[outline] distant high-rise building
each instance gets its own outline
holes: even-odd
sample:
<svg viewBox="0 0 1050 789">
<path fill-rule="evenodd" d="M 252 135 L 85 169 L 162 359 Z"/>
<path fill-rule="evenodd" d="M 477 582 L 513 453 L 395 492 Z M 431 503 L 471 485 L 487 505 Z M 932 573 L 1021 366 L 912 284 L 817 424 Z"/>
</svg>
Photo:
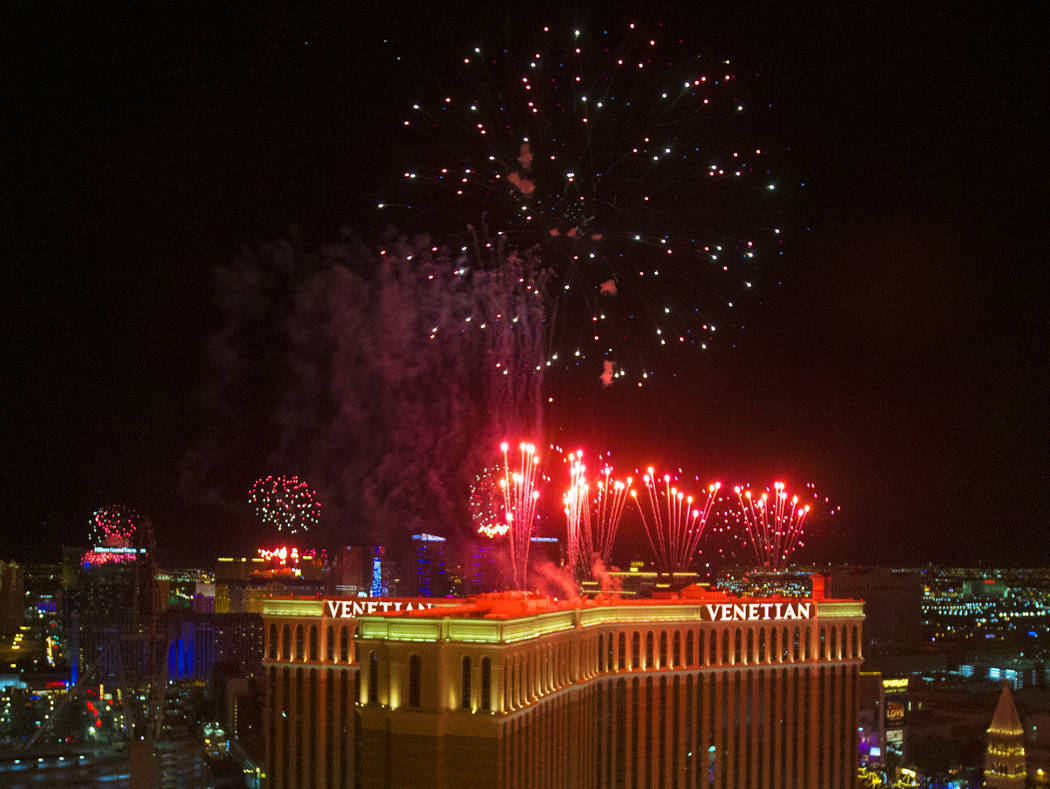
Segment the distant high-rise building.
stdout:
<svg viewBox="0 0 1050 789">
<path fill-rule="evenodd" d="M 469 550 L 469 556 L 465 570 L 466 591 L 469 595 L 500 590 L 503 586 L 500 570 L 500 564 L 503 554 L 502 546 L 490 539 L 480 539 L 473 542 Z"/>
<path fill-rule="evenodd" d="M 378 603 L 372 614 L 358 610 L 367 601 L 271 600 L 265 606 L 267 702 L 263 726 L 267 735 L 268 775 L 272 787 L 499 787 L 656 787 L 852 789 L 856 770 L 858 673 L 862 658 L 862 607 L 857 601 L 781 597 L 743 598 L 696 588 L 659 600 L 553 602 L 523 593 L 489 595 L 448 607 L 421 608 Z"/>
<path fill-rule="evenodd" d="M 216 664 L 222 663 L 241 673 L 250 674 L 261 668 L 262 650 L 262 621 L 259 614 L 247 613 L 200 613 L 188 611 L 170 611 L 163 617 L 158 629 L 167 641 L 167 679 L 211 681 Z"/>
<path fill-rule="evenodd" d="M 534 569 L 539 565 L 547 563 L 557 566 L 561 565 L 564 559 L 561 549 L 561 544 L 557 537 L 531 536 L 530 543 L 529 566 Z"/>
<path fill-rule="evenodd" d="M 336 553 L 333 575 L 335 588 L 334 589 L 335 594 L 343 596 L 354 596 L 367 590 L 365 575 L 364 548 L 360 546 L 345 546 Z"/>
<path fill-rule="evenodd" d="M 446 538 L 428 533 L 419 533 L 411 536 L 415 570 L 416 594 L 423 597 L 440 597 L 448 594 L 448 579 L 445 563 L 445 554 Z"/>
<path fill-rule="evenodd" d="M 125 683 L 133 687 L 147 685 L 156 668 L 154 643 L 151 634 L 151 625 L 158 596 L 155 592 L 151 529 L 140 529 L 134 541 L 125 544 L 96 546 L 81 556 L 71 589 L 65 593 L 64 608 L 71 631 L 74 681 L 86 670 L 94 670 L 94 681 L 108 684 Z"/>
<path fill-rule="evenodd" d="M 922 640 L 922 600 L 924 584 L 921 576 L 913 573 L 903 573 L 881 569 L 836 571 L 829 576 L 829 594 L 836 597 L 865 600 L 864 639 L 865 653 L 869 658 L 883 655 L 906 654 L 918 651 Z"/>
<path fill-rule="evenodd" d="M 0 636 L 7 636 L 15 633 L 24 622 L 26 602 L 25 595 L 25 574 L 22 566 L 12 561 L 6 562 L 0 561 Z"/>
<path fill-rule="evenodd" d="M 985 762 L 984 785 L 990 789 L 1024 789 L 1027 780 L 1025 751 L 1023 742 L 1024 733 L 1009 685 L 1004 685 L 990 726 L 987 731 L 988 739 Z"/>
</svg>

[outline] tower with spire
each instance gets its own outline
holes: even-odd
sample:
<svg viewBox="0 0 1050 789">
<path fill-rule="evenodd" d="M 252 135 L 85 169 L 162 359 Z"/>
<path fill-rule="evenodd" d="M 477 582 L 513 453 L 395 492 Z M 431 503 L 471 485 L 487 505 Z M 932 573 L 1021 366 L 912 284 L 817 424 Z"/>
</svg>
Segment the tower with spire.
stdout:
<svg viewBox="0 0 1050 789">
<path fill-rule="evenodd" d="M 990 789 L 1024 789 L 1026 784 L 1026 762 L 1023 744 L 1023 729 L 1009 685 L 1004 685 L 991 723 L 987 731 L 988 737 L 984 774 L 984 786 Z"/>
</svg>

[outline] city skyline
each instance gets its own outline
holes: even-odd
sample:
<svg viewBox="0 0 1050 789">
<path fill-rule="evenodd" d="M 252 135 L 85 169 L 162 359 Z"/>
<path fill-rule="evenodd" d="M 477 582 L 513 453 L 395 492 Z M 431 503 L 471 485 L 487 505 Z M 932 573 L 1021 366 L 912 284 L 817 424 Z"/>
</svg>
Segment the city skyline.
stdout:
<svg viewBox="0 0 1050 789">
<path fill-rule="evenodd" d="M 1046 565 L 1050 555 L 1041 534 L 1046 511 L 1047 423 L 1040 260 L 1047 254 L 1040 206 L 1041 104 L 1047 61 L 1022 13 L 973 9 L 950 17 L 901 5 L 866 12 L 668 8 L 662 22 L 708 57 L 726 56 L 757 71 L 776 108 L 787 244 L 771 275 L 783 284 L 764 289 L 734 343 L 674 356 L 647 388 L 563 386 L 558 404 L 545 440 L 592 453 L 610 448 L 626 467 L 679 467 L 706 480 L 767 485 L 784 475 L 796 488 L 811 480 L 842 509 L 839 522 L 814 522 L 814 550 L 799 561 Z M 393 11 L 372 10 L 362 17 L 288 12 L 269 6 L 174 16 L 138 11 L 111 27 L 94 15 L 26 19 L 16 70 L 23 75 L 17 96 L 13 275 L 4 291 L 5 459 L 0 558 L 22 559 L 86 541 L 88 519 L 97 508 L 122 502 L 153 518 L 160 556 L 188 564 L 199 558 L 186 533 L 228 543 L 230 551 L 267 542 L 246 498 L 252 479 L 302 470 L 272 467 L 265 442 L 247 442 L 209 491 L 185 485 L 188 457 L 207 432 L 208 345 L 221 323 L 214 272 L 248 247 L 280 237 L 295 223 L 305 251 L 313 251 L 349 227 L 373 246 L 381 225 L 370 199 L 399 174 L 399 158 L 386 142 L 415 95 L 396 58 L 445 66 L 491 26 L 513 38 L 548 23 L 597 31 L 636 19 L 650 26 L 660 21 L 623 9 L 569 13 L 483 12 L 455 5 L 399 19 Z M 360 525 L 323 522 L 316 535 L 327 546 L 364 542 Z M 552 485 L 541 497 L 556 514 L 560 488 Z M 250 413 L 259 403 L 236 402 L 232 414 Z M 548 474 L 561 473 L 560 461 L 549 451 Z"/>
</svg>

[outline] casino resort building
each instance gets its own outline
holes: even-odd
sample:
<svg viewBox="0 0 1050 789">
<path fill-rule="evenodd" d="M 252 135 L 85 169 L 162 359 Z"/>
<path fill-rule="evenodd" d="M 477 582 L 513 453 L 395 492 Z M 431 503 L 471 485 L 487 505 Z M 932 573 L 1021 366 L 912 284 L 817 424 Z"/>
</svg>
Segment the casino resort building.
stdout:
<svg viewBox="0 0 1050 789">
<path fill-rule="evenodd" d="M 484 595 L 467 600 L 345 600 L 290 598 L 264 601 L 266 707 L 264 720 L 269 787 L 338 787 L 487 787 L 503 789 L 539 787 L 758 789 L 845 789 L 854 785 L 863 602 L 825 598 L 817 576 L 811 598 L 744 598 L 692 586 L 672 597 L 627 601 L 613 597 L 561 602 L 522 593 Z"/>
</svg>

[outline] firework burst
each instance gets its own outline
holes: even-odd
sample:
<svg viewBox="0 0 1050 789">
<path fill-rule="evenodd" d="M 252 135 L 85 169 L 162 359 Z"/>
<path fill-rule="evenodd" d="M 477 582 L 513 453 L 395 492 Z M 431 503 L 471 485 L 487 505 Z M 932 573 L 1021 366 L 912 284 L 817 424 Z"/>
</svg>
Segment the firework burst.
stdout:
<svg viewBox="0 0 1050 789">
<path fill-rule="evenodd" d="M 695 558 L 699 542 L 721 487 L 721 482 L 714 482 L 707 486 L 707 497 L 694 508 L 694 497 L 678 489 L 675 479 L 668 473 L 658 480 L 653 467 L 649 467 L 643 477 L 645 495 L 640 502 L 637 491 L 631 491 L 631 496 L 638 508 L 648 538 L 661 571 L 669 573 L 685 570 Z"/>
<path fill-rule="evenodd" d="M 318 523 L 322 504 L 317 500 L 316 494 L 307 483 L 294 476 L 268 476 L 259 479 L 254 483 L 249 494 L 249 501 L 254 507 L 257 515 L 262 522 L 274 526 L 278 532 L 289 534 L 304 532 Z"/>
<path fill-rule="evenodd" d="M 772 491 L 768 487 L 760 493 L 755 493 L 747 486 L 735 486 L 734 490 L 739 507 L 740 518 L 749 538 L 757 561 L 765 568 L 775 571 L 784 569 L 793 553 L 804 544 L 803 540 L 807 518 L 813 506 L 802 502 L 799 495 L 789 493 L 784 482 L 778 481 L 773 483 Z M 806 490 L 814 500 L 820 501 L 812 483 L 807 483 Z M 831 506 L 826 496 L 823 500 L 830 508 L 830 514 L 837 512 L 840 508 Z"/>
<path fill-rule="evenodd" d="M 477 47 L 464 53 L 457 73 L 437 84 L 423 75 L 418 82 L 420 96 L 401 121 L 408 136 L 398 199 L 380 202 L 378 207 L 432 232 L 478 266 L 492 265 L 484 250 L 492 239 L 506 239 L 518 250 L 533 250 L 553 276 L 548 363 L 574 365 L 590 359 L 605 384 L 625 376 L 640 383 L 650 374 L 640 348 L 687 344 L 705 349 L 719 331 L 740 325 L 734 314 L 757 282 L 761 257 L 778 249 L 780 238 L 769 203 L 776 186 L 759 120 L 769 105 L 754 98 L 753 75 L 741 76 L 729 61 L 709 59 L 660 27 L 647 29 L 632 23 L 619 30 L 594 31 L 544 27 L 530 44 L 512 49 Z"/>
<path fill-rule="evenodd" d="M 504 512 L 504 495 L 501 483 L 504 478 L 502 469 L 496 466 L 485 468 L 475 476 L 471 488 L 468 506 L 473 524 L 477 533 L 490 538 L 506 535 L 510 528 Z"/>
<path fill-rule="evenodd" d="M 534 444 L 523 442 L 519 443 L 519 460 L 516 470 L 512 471 L 509 458 L 510 445 L 503 441 L 501 448 L 503 459 L 503 474 L 500 485 L 504 499 L 505 516 L 509 534 L 509 551 L 515 589 L 524 589 L 527 581 L 528 557 L 532 533 L 536 515 L 536 504 L 539 494 L 535 486 L 537 481 L 539 458 Z"/>
<path fill-rule="evenodd" d="M 569 473 L 569 486 L 562 498 L 567 521 L 567 548 L 570 571 L 588 574 L 595 559 L 599 559 L 604 566 L 609 564 L 616 535 L 628 497 L 632 492 L 633 479 L 629 477 L 624 481 L 613 479 L 613 467 L 606 463 L 592 486 L 587 477 L 582 450 L 566 454 Z"/>
<path fill-rule="evenodd" d="M 114 547 L 129 547 L 132 543 L 140 521 L 140 516 L 133 508 L 118 504 L 100 508 L 93 513 L 90 524 L 90 539 L 93 546 Z"/>
</svg>

